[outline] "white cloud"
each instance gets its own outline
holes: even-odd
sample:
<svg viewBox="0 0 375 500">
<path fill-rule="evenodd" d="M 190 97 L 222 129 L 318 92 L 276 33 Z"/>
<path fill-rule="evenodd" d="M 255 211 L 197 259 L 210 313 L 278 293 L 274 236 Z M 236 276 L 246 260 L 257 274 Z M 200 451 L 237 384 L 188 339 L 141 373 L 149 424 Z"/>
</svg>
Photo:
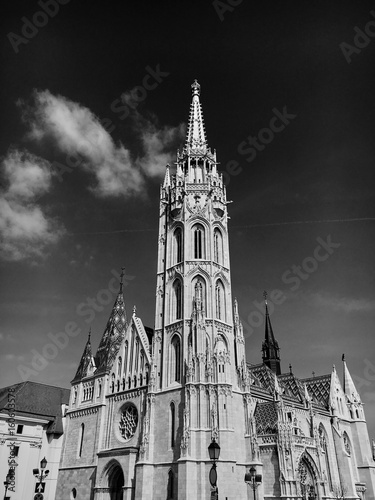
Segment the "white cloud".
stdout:
<svg viewBox="0 0 375 500">
<path fill-rule="evenodd" d="M 328 295 L 330 294 L 314 293 L 311 297 L 313 304 L 319 307 L 327 307 L 331 308 L 336 311 L 342 311 L 346 313 L 359 312 L 364 312 L 375 311 L 375 301 L 367 299 L 362 298 L 358 299 L 345 297 L 339 297 Z"/>
<path fill-rule="evenodd" d="M 135 127 L 143 146 L 143 154 L 134 159 L 129 149 L 121 143 L 116 145 L 97 117 L 87 108 L 60 95 L 55 96 L 46 90 L 34 92 L 34 101 L 32 105 L 24 108 L 24 118 L 30 127 L 29 137 L 38 141 L 47 137 L 51 138 L 63 153 L 81 158 L 80 167 L 94 175 L 96 183 L 91 189 L 97 196 L 127 196 L 144 193 L 145 177 L 154 177 L 165 173 L 165 166 L 172 158 L 169 148 L 180 138 L 182 127 L 165 127 L 159 130 L 155 123 L 140 117 L 139 113 L 135 113 Z"/>
<path fill-rule="evenodd" d="M 61 237 L 63 230 L 42 208 L 36 201 L 38 197 L 46 193 L 50 189 L 52 176 L 50 163 L 45 160 L 29 153 L 11 149 L 2 161 L 1 166 L 6 186 L 4 190 L 0 192 L 0 257 L 9 261 L 16 261 L 29 258 L 44 257 L 48 245 L 56 243 Z"/>
<path fill-rule="evenodd" d="M 144 153 L 137 161 L 141 168 L 148 177 L 160 177 L 164 176 L 166 164 L 174 162 L 175 157 L 175 152 L 172 148 L 183 138 L 185 131 L 185 125 L 181 124 L 176 127 L 166 127 L 158 129 L 155 123 L 148 121 L 143 125 L 141 132 L 141 137 Z"/>
</svg>

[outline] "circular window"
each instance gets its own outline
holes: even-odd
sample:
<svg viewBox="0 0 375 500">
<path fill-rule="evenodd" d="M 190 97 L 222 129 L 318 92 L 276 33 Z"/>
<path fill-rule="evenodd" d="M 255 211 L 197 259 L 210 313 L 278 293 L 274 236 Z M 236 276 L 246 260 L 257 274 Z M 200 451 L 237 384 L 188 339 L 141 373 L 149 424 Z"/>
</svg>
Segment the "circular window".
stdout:
<svg viewBox="0 0 375 500">
<path fill-rule="evenodd" d="M 138 421 L 138 413 L 136 407 L 132 404 L 128 404 L 122 412 L 120 419 L 119 427 L 121 435 L 125 440 L 131 439 L 134 435 L 137 427 Z"/>
<path fill-rule="evenodd" d="M 77 493 L 76 489 L 74 487 L 71 491 L 70 498 L 72 500 L 76 499 Z"/>
</svg>

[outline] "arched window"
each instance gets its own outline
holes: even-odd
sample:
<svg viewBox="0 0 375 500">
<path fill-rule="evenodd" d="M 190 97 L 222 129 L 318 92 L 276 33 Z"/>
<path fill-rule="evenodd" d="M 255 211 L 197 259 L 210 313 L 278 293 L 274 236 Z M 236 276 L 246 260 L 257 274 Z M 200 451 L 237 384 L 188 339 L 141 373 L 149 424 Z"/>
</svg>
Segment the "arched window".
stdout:
<svg viewBox="0 0 375 500">
<path fill-rule="evenodd" d="M 117 374 L 119 378 L 121 376 L 122 362 L 122 360 L 121 355 L 118 360 L 118 374 Z"/>
<path fill-rule="evenodd" d="M 173 263 L 178 263 L 182 261 L 183 259 L 183 246 L 182 233 L 182 229 L 179 227 L 175 230 L 174 235 L 174 252 Z"/>
<path fill-rule="evenodd" d="M 182 288 L 181 281 L 177 279 L 174 283 L 173 286 L 173 311 L 174 319 L 181 319 L 182 315 Z"/>
<path fill-rule="evenodd" d="M 226 317 L 225 312 L 225 296 L 223 283 L 219 279 L 216 283 L 215 291 L 216 303 L 216 318 L 225 321 Z"/>
<path fill-rule="evenodd" d="M 98 388 L 97 397 L 99 398 L 101 395 L 102 388 L 102 384 L 100 383 L 98 384 Z"/>
<path fill-rule="evenodd" d="M 125 376 L 127 371 L 128 355 L 128 341 L 125 342 L 125 347 L 124 364 L 124 374 Z"/>
<path fill-rule="evenodd" d="M 194 241 L 194 258 L 197 259 L 204 259 L 205 257 L 205 233 L 204 228 L 202 225 L 198 224 L 196 225 L 195 225 L 193 229 Z"/>
<path fill-rule="evenodd" d="M 171 383 L 176 382 L 180 382 L 181 378 L 181 344 L 180 339 L 178 335 L 174 335 L 171 342 L 171 356 L 170 371 L 171 369 L 170 379 Z"/>
<path fill-rule="evenodd" d="M 215 229 L 214 232 L 214 261 L 220 264 L 223 264 L 223 242 L 222 235 L 219 229 Z"/>
<path fill-rule="evenodd" d="M 174 402 L 171 402 L 170 407 L 170 438 L 171 448 L 173 448 L 175 444 L 175 406 Z"/>
<path fill-rule="evenodd" d="M 113 372 L 112 375 L 111 390 L 112 393 L 114 393 L 115 389 L 115 376 Z"/>
<path fill-rule="evenodd" d="M 82 454 L 83 445 L 84 433 L 85 426 L 83 422 L 80 427 L 80 432 L 78 442 L 78 447 L 77 454 L 78 458 L 80 458 Z"/>
<path fill-rule="evenodd" d="M 174 498 L 174 475 L 172 471 L 170 470 L 168 474 L 167 496 L 167 500 L 173 500 Z"/>
</svg>

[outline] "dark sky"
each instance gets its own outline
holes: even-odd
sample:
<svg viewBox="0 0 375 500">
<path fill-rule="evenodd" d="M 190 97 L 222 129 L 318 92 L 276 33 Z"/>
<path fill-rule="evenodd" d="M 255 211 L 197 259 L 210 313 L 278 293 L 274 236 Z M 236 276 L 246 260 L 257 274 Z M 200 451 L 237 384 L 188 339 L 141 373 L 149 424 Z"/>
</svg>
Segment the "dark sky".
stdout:
<svg viewBox="0 0 375 500">
<path fill-rule="evenodd" d="M 340 375 L 343 352 L 364 401 L 371 432 L 375 436 L 375 405 L 374 322 L 375 316 L 374 249 L 374 108 L 375 6 L 370 2 L 244 2 L 224 10 L 225 2 L 197 1 L 134 2 L 69 0 L 57 8 L 48 2 L 46 16 L 37 2 L 12 0 L 3 6 L 1 18 L 1 124 L 0 263 L 1 281 L 0 298 L 1 386 L 18 382 L 27 369 L 35 370 L 30 379 L 69 387 L 91 326 L 93 346 L 97 347 L 115 296 L 108 287 L 116 271 L 125 266 L 127 311 L 130 316 L 134 303 L 145 324 L 153 327 L 154 315 L 159 187 L 166 162 L 174 162 L 176 149 L 182 145 L 190 105 L 192 81 L 198 79 L 209 145 L 216 149 L 221 170 L 225 172 L 230 209 L 230 239 L 233 296 L 237 296 L 247 339 L 248 361 L 258 363 L 264 326 L 258 314 L 264 290 L 281 290 L 282 303 L 275 306 L 272 316 L 273 329 L 280 345 L 283 371 L 291 362 L 295 375 L 302 377 L 330 373 L 334 363 Z M 69 328 L 81 332 L 57 349 L 43 365 L 36 368 L 35 352 L 42 353 L 55 335 Z M 278 131 L 269 132 L 272 123 Z"/>
</svg>

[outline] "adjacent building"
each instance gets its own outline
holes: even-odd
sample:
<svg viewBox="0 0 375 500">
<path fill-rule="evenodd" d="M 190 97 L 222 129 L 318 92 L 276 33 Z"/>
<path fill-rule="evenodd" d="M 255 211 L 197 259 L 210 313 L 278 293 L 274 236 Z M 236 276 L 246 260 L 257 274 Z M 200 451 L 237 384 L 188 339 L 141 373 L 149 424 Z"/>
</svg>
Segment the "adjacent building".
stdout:
<svg viewBox="0 0 375 500">
<path fill-rule="evenodd" d="M 40 463 L 44 457 L 47 461 L 46 468 L 49 472 L 44 484 L 39 489 L 45 493 L 45 499 L 54 499 L 63 438 L 65 409 L 69 403 L 70 390 L 33 382 L 27 381 L 0 389 L 0 460 L 1 482 L 2 487 L 8 475 L 9 484 L 7 494 L 10 500 L 32 500 L 36 494 L 38 481 L 33 474 L 33 469 L 40 468 Z"/>
</svg>

